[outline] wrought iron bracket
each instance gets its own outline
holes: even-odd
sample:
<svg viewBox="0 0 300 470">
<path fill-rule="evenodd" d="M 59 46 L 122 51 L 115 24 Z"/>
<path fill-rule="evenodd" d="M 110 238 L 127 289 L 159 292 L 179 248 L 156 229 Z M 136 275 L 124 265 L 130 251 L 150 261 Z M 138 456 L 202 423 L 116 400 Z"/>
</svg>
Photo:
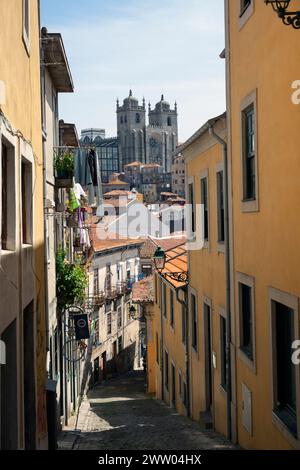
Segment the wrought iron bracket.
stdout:
<svg viewBox="0 0 300 470">
<path fill-rule="evenodd" d="M 266 5 L 271 4 L 273 9 L 277 14 L 284 24 L 288 26 L 292 26 L 295 29 L 300 29 L 300 11 L 287 11 L 290 1 L 269 0 L 265 0 Z"/>
</svg>

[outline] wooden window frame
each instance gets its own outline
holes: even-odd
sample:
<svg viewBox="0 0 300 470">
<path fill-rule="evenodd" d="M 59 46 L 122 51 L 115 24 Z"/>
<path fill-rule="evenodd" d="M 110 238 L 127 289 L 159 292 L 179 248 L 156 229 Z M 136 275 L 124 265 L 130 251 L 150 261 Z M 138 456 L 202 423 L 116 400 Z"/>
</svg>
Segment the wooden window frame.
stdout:
<svg viewBox="0 0 300 470">
<path fill-rule="evenodd" d="M 30 0 L 22 0 L 22 37 L 26 52 L 27 52 L 28 58 L 30 55 L 30 15 L 31 11 L 30 4 Z"/>
<path fill-rule="evenodd" d="M 219 252 L 225 252 L 225 205 L 224 182 L 224 164 L 222 163 L 217 166 L 216 171 L 216 185 L 217 207 L 217 243 Z M 223 238 L 221 238 L 221 234 L 222 230 L 221 226 L 222 222 L 222 212 L 221 203 L 220 180 L 221 176 L 222 178 L 223 203 Z"/>
<path fill-rule="evenodd" d="M 256 330 L 255 307 L 255 281 L 254 277 L 241 273 L 237 273 L 236 278 L 237 284 L 237 288 L 238 328 L 238 356 L 252 371 L 255 375 L 257 373 L 256 366 Z M 242 310 L 240 290 L 240 286 L 241 284 L 245 285 L 251 289 L 251 304 L 252 328 L 252 359 L 243 351 L 242 346 Z"/>
<path fill-rule="evenodd" d="M 240 131 L 241 139 L 240 137 L 241 155 L 241 211 L 246 213 L 249 212 L 259 212 L 259 185 L 258 162 L 258 127 L 257 104 L 257 90 L 254 90 L 242 100 L 240 108 Z M 246 195 L 246 158 L 247 160 L 246 149 L 245 119 L 247 111 L 253 106 L 254 116 L 254 130 L 255 134 L 254 147 L 254 154 L 255 188 L 255 196 L 249 199 Z"/>
<path fill-rule="evenodd" d="M 270 356 L 271 392 L 271 405 L 272 419 L 273 423 L 289 442 L 293 448 L 300 450 L 300 366 L 296 365 L 296 389 L 297 423 L 297 437 L 295 437 L 285 423 L 283 422 L 275 411 L 277 403 L 277 389 L 276 366 L 277 362 L 276 355 L 276 330 L 275 305 L 276 302 L 284 305 L 294 311 L 294 330 L 296 339 L 300 338 L 299 313 L 299 298 L 296 296 L 269 286 L 268 292 L 269 296 L 269 308 L 270 330 Z"/>
<path fill-rule="evenodd" d="M 239 2 L 239 6 L 238 11 L 239 9 L 238 27 L 239 31 L 243 28 L 255 12 L 255 0 L 250 0 L 250 3 L 245 8 L 242 3 L 242 0 L 236 0 Z"/>
<path fill-rule="evenodd" d="M 210 228 L 210 206 L 209 185 L 209 175 L 208 168 L 200 173 L 200 193 L 201 203 L 203 206 L 206 201 L 207 210 L 206 208 L 207 214 L 207 236 L 205 236 L 205 207 L 202 216 L 202 238 L 204 242 L 204 247 L 205 249 L 209 249 L 210 245 L 210 237 L 211 233 Z M 206 195 L 207 200 L 203 201 L 203 183 L 205 180 L 206 190 L 207 194 Z"/>
</svg>

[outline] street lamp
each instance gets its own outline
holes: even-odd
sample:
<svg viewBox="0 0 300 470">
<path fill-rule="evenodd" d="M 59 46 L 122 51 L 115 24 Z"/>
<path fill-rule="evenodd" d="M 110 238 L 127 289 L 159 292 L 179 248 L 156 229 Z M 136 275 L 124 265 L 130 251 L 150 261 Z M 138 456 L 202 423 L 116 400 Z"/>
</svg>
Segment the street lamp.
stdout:
<svg viewBox="0 0 300 470">
<path fill-rule="evenodd" d="M 280 19 L 282 19 L 282 20 L 285 25 L 292 26 L 296 29 L 300 29 L 300 11 L 288 11 L 288 8 L 291 2 L 291 0 L 265 0 L 266 5 L 271 4 L 273 9 L 277 14 Z"/>
<path fill-rule="evenodd" d="M 158 271 L 162 271 L 163 270 L 165 266 L 166 258 L 164 250 L 160 247 L 157 247 L 157 248 L 154 254 L 153 258 L 155 265 L 155 266 Z"/>
</svg>

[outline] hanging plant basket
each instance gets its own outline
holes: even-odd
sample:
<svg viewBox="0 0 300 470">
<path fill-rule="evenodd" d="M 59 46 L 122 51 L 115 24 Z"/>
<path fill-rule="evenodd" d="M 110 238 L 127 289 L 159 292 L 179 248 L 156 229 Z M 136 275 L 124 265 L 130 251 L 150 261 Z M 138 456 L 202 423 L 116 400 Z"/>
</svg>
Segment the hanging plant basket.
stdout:
<svg viewBox="0 0 300 470">
<path fill-rule="evenodd" d="M 75 158 L 73 152 L 69 150 L 63 150 L 59 149 L 55 154 L 54 159 L 54 167 L 56 175 L 55 181 L 56 183 L 56 187 L 61 188 L 70 188 L 73 186 L 74 168 L 75 167 L 74 162 Z"/>
<path fill-rule="evenodd" d="M 79 226 L 78 221 L 72 217 L 69 217 L 67 220 L 67 227 L 72 228 L 78 228 Z"/>
<path fill-rule="evenodd" d="M 66 178 L 56 177 L 55 180 L 55 186 L 58 188 L 72 188 L 73 186 L 73 177 L 71 178 Z"/>
</svg>

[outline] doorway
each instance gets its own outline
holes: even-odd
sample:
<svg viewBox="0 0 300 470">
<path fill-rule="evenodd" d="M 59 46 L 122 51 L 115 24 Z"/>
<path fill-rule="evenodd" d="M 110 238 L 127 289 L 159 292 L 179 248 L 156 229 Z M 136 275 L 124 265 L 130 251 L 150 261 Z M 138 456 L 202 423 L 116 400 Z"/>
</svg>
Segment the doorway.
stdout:
<svg viewBox="0 0 300 470">
<path fill-rule="evenodd" d="M 176 377 L 175 366 L 172 362 L 171 364 L 171 368 L 172 386 L 172 390 L 171 403 L 174 408 L 176 408 Z"/>
<path fill-rule="evenodd" d="M 33 301 L 24 309 L 23 320 L 23 347 L 24 369 L 24 417 L 25 439 L 25 450 L 35 450 L 36 446 L 36 403 L 35 396 L 36 398 L 35 383 L 35 359 L 34 336 L 34 304 Z"/>
<path fill-rule="evenodd" d="M 99 381 L 99 368 L 100 370 L 99 361 L 99 357 L 94 360 L 94 371 L 93 384 L 96 385 Z"/>
<path fill-rule="evenodd" d="M 17 374 L 16 336 L 16 319 L 9 326 L 2 334 L 1 339 L 6 344 L 6 364 L 1 367 L 1 450 L 18 450 L 18 417 Z"/>
<path fill-rule="evenodd" d="M 210 305 L 204 303 L 204 322 L 205 344 L 205 367 L 206 401 L 206 411 L 212 412 L 213 393 L 212 362 L 212 330 L 211 309 Z"/>
<path fill-rule="evenodd" d="M 106 350 L 103 354 L 102 352 L 102 376 L 103 380 L 106 380 L 106 365 L 107 361 L 106 356 Z"/>
</svg>

